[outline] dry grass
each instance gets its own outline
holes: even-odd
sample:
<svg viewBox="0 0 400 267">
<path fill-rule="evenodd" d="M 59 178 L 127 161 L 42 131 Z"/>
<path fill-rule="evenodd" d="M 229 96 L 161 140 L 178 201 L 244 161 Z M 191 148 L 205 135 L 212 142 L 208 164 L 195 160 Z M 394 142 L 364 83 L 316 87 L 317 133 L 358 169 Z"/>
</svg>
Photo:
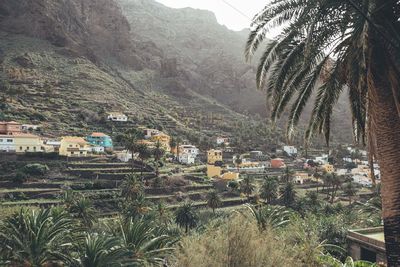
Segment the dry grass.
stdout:
<svg viewBox="0 0 400 267">
<path fill-rule="evenodd" d="M 240 215 L 235 215 L 224 224 L 217 227 L 210 227 L 203 233 L 190 236 L 183 239 L 178 250 L 175 253 L 172 266 L 177 267 L 250 267 L 280 267 L 293 266 L 295 262 L 291 255 L 293 255 L 285 245 L 283 241 L 277 238 L 273 231 L 265 231 L 260 233 L 255 223 L 247 219 Z"/>
</svg>

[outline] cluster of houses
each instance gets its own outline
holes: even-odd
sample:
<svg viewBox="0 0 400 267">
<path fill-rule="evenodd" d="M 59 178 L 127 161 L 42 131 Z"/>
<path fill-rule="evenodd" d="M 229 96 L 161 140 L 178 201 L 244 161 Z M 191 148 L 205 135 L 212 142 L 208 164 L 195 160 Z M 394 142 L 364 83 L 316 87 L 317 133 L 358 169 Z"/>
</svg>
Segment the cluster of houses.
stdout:
<svg viewBox="0 0 400 267">
<path fill-rule="evenodd" d="M 130 152 L 126 150 L 120 151 L 114 151 L 112 138 L 108 135 L 100 132 L 94 132 L 85 137 L 73 136 L 64 136 L 60 138 L 45 138 L 32 133 L 38 130 L 39 126 L 31 125 L 25 125 L 12 121 L 6 122 L 0 121 L 0 152 L 13 153 L 19 154 L 40 152 L 45 153 L 57 153 L 61 156 L 72 157 L 85 157 L 112 151 L 122 161 L 129 161 L 132 157 Z M 143 133 L 144 139 L 137 142 L 153 148 L 158 142 L 164 150 L 176 154 L 179 162 L 183 164 L 194 164 L 199 153 L 199 149 L 193 145 L 185 144 L 181 145 L 177 148 L 170 148 L 171 137 L 167 134 L 157 129 L 151 129 L 143 127 L 138 127 Z M 111 120 L 116 120 L 125 121 L 125 118 L 119 113 L 113 113 L 108 116 L 113 116 Z"/>
<path fill-rule="evenodd" d="M 63 156 L 71 157 L 75 156 L 84 157 L 90 154 L 101 153 L 113 150 L 113 145 L 111 137 L 102 133 L 93 133 L 85 138 L 81 137 L 65 136 L 60 139 L 44 138 L 30 132 L 37 130 L 39 126 L 33 127 L 33 125 L 28 126 L 12 121 L 8 122 L 0 121 L 0 152 L 12 153 L 16 153 L 20 154 L 25 153 L 35 153 L 39 152 L 46 153 L 58 153 Z"/>
</svg>

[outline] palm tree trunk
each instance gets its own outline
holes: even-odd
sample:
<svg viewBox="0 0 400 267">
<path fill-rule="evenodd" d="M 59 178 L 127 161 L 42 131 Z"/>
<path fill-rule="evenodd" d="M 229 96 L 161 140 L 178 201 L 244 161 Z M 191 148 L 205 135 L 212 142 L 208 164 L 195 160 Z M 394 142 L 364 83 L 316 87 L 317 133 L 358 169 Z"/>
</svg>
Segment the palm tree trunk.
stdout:
<svg viewBox="0 0 400 267">
<path fill-rule="evenodd" d="M 369 101 L 372 120 L 372 130 L 376 139 L 376 154 L 381 170 L 383 218 L 387 261 L 388 267 L 400 266 L 400 173 L 398 169 L 400 165 L 400 119 L 394 98 L 392 89 L 397 90 L 399 88 L 392 88 L 388 76 L 396 76 L 390 66 L 386 49 L 380 45 L 378 41 L 374 39 L 376 46 L 370 49 L 370 58 L 375 59 L 370 61 L 368 80 L 368 87 Z M 381 67 L 386 65 L 386 69 Z"/>
</svg>

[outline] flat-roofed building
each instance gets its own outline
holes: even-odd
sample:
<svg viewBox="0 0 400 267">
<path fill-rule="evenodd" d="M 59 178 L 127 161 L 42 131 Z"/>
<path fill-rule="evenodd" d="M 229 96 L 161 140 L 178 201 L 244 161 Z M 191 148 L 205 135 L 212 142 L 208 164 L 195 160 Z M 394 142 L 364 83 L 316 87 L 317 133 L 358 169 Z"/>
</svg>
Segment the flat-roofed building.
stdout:
<svg viewBox="0 0 400 267">
<path fill-rule="evenodd" d="M 386 253 L 384 236 L 383 227 L 378 227 L 376 228 L 370 228 L 357 230 L 353 230 L 349 231 L 347 237 L 349 246 L 348 247 L 350 256 L 355 260 L 363 260 L 371 262 L 384 263 L 386 262 Z"/>
</svg>

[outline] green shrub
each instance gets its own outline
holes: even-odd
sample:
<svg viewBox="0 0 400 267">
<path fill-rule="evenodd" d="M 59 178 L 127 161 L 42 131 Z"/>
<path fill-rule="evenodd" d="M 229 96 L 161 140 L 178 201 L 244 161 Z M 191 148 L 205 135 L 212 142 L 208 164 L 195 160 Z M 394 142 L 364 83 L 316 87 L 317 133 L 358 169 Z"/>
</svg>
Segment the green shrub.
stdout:
<svg viewBox="0 0 400 267">
<path fill-rule="evenodd" d="M 23 173 L 25 172 L 18 171 L 13 178 L 13 183 L 20 184 L 24 183 L 25 181 L 26 183 L 27 177 L 28 179 L 27 174 Z"/>
<path fill-rule="evenodd" d="M 22 171 L 26 174 L 31 175 L 43 176 L 44 175 L 49 171 L 49 169 L 47 165 L 38 163 L 33 163 L 35 164 L 28 164 L 24 167 Z"/>
</svg>

